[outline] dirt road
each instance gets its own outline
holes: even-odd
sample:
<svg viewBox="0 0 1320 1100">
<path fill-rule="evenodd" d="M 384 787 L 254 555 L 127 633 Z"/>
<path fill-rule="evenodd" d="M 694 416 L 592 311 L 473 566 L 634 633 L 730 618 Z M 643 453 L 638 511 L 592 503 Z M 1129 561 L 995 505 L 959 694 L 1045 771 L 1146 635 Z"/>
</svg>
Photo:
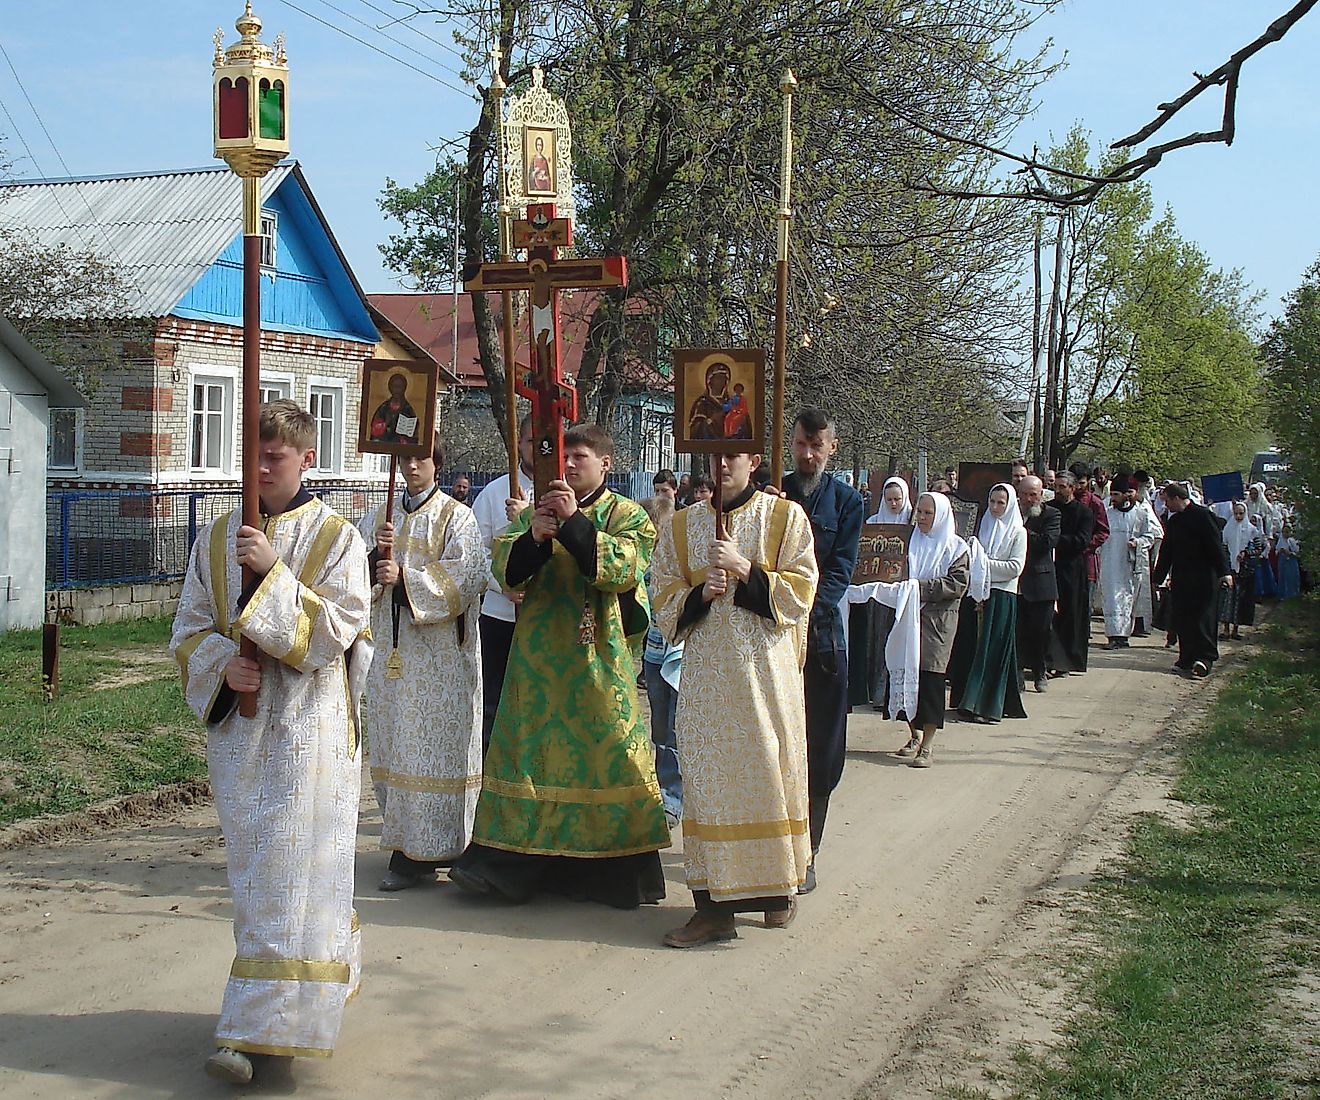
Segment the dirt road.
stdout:
<svg viewBox="0 0 1320 1100">
<path fill-rule="evenodd" d="M 1026 695 L 1031 718 L 990 727 L 959 723 L 946 727 L 930 771 L 913 770 L 887 754 L 905 739 L 899 727 L 860 712 L 851 718 L 849 759 L 818 864 L 820 884 L 788 931 L 769 931 L 748 919 L 733 944 L 685 952 L 662 948 L 658 938 L 689 912 L 679 847 L 663 854 L 671 895 L 663 905 L 625 913 L 556 899 L 504 909 L 443 886 L 384 896 L 374 888 L 384 867 L 374 806 L 365 807 L 359 845 L 358 900 L 366 952 L 363 993 L 349 1008 L 336 1057 L 298 1062 L 299 1093 L 330 1097 L 724 1096 L 758 1098 L 884 1096 L 886 1070 L 917 1040 L 912 1031 L 1024 916 L 1026 898 L 1052 877 L 1122 775 L 1130 770 L 1172 711 L 1201 687 L 1169 673 L 1170 654 L 1149 640 L 1122 654 L 1094 653 L 1091 673 L 1053 682 L 1046 696 Z M 0 854 L 0 1094 L 7 1098 L 206 1097 L 234 1094 L 200 1075 L 233 950 L 223 864 L 213 813 L 206 807 L 87 840 Z"/>
</svg>

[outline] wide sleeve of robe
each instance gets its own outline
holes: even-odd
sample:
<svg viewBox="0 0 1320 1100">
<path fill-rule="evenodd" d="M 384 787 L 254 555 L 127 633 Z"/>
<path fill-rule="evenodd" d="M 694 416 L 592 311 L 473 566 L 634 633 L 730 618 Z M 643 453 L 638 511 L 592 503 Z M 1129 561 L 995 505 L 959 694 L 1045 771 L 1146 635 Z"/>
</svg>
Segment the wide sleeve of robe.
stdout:
<svg viewBox="0 0 1320 1100">
<path fill-rule="evenodd" d="M 342 657 L 369 625 L 370 603 L 366 545 L 356 528 L 337 516 L 323 524 L 317 538 L 325 538 L 328 544 L 323 566 L 304 584 L 283 559 L 278 559 L 248 600 L 234 624 L 234 630 L 253 640 L 264 652 L 303 673 L 317 670 Z"/>
<path fill-rule="evenodd" d="M 229 624 L 218 620 L 217 607 L 224 608 L 228 602 L 227 593 L 215 593 L 211 565 L 215 556 L 213 549 L 220 555 L 220 585 L 224 584 L 224 556 L 230 547 L 227 532 L 230 517 L 223 515 L 202 531 L 192 547 L 172 631 L 170 650 L 180 667 L 184 695 L 189 708 L 204 722 L 217 722 L 233 707 L 233 693 L 225 684 L 225 669 L 230 659 L 239 653 L 239 642 L 229 635 Z M 222 690 L 227 698 L 221 701 Z"/>
<path fill-rule="evenodd" d="M 450 504 L 451 513 L 442 535 L 439 555 L 419 567 L 408 564 L 401 569 L 405 596 L 416 624 L 442 623 L 456 619 L 466 612 L 485 590 L 487 579 L 486 557 L 480 527 L 471 510 L 462 504 Z"/>
</svg>

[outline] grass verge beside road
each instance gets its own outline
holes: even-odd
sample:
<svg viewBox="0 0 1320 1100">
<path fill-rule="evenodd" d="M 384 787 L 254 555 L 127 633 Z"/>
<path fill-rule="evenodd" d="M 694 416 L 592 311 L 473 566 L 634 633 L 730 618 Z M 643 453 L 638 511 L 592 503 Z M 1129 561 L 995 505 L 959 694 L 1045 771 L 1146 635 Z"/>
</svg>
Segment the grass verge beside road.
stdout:
<svg viewBox="0 0 1320 1100">
<path fill-rule="evenodd" d="M 1137 823 L 1124 864 L 1099 877 L 1088 890 L 1074 975 L 1085 1007 L 1066 1029 L 1064 1043 L 1045 1056 L 1021 1058 L 1018 1094 L 1035 1098 L 1125 1097 L 1251 1100 L 1320 1095 L 1314 1013 L 1315 994 L 1320 990 L 1320 602 L 1313 598 L 1283 605 L 1274 613 L 1257 649 L 1232 671 L 1200 730 L 1189 738 L 1174 798 L 1199 807 L 1190 829 L 1153 816 Z"/>
<path fill-rule="evenodd" d="M 163 619 L 85 627 L 65 626 L 61 633 L 61 691 L 55 702 L 42 702 L 40 631 L 17 631 L 0 635 L 0 826 L 42 814 L 75 811 L 102 800 L 204 775 L 204 732 L 182 701 L 176 664 L 166 654 L 171 623 Z"/>
</svg>

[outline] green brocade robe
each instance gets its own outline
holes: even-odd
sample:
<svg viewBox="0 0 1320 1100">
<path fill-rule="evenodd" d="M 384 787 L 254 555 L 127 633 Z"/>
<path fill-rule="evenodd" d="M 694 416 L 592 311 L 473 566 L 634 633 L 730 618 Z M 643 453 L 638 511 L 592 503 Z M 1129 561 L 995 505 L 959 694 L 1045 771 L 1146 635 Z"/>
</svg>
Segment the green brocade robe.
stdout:
<svg viewBox="0 0 1320 1100">
<path fill-rule="evenodd" d="M 644 721 L 636 687 L 641 639 L 650 620 L 643 577 L 657 536 L 642 507 L 607 490 L 580 512 L 596 528 L 594 574 L 590 579 L 559 538 L 552 540 L 550 556 L 524 584 L 506 583 L 510 552 L 529 527 L 532 510 L 527 508 L 493 544 L 491 572 L 504 588 L 525 591 L 511 646 L 505 681 L 486 756 L 473 836 L 477 844 L 520 853 L 594 858 L 623 856 L 668 848 L 670 840 L 655 772 L 653 749 Z M 595 638 L 583 642 L 584 610 L 590 608 Z"/>
</svg>

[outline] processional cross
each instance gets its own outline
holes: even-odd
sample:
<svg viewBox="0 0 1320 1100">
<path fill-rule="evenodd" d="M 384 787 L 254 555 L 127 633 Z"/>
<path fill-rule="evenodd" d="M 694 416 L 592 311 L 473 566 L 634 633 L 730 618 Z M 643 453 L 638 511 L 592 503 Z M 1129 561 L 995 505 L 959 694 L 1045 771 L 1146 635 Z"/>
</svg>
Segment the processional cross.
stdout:
<svg viewBox="0 0 1320 1100">
<path fill-rule="evenodd" d="M 516 393 L 530 400 L 534 449 L 533 469 L 536 498 L 540 498 L 552 481 L 563 477 L 563 422 L 578 420 L 576 388 L 562 376 L 559 339 L 560 323 L 559 294 L 560 290 L 621 287 L 626 285 L 626 260 L 622 257 L 559 259 L 557 249 L 573 245 L 571 220 L 557 216 L 555 203 L 528 204 L 526 218 L 512 222 L 512 247 L 527 250 L 527 260 L 506 260 L 482 264 L 474 277 L 463 282 L 465 291 L 529 291 L 530 303 L 531 370 L 526 378 L 518 377 Z M 514 363 L 506 363 L 506 370 L 516 370 Z M 512 317 L 505 316 L 504 325 L 512 324 Z"/>
</svg>

